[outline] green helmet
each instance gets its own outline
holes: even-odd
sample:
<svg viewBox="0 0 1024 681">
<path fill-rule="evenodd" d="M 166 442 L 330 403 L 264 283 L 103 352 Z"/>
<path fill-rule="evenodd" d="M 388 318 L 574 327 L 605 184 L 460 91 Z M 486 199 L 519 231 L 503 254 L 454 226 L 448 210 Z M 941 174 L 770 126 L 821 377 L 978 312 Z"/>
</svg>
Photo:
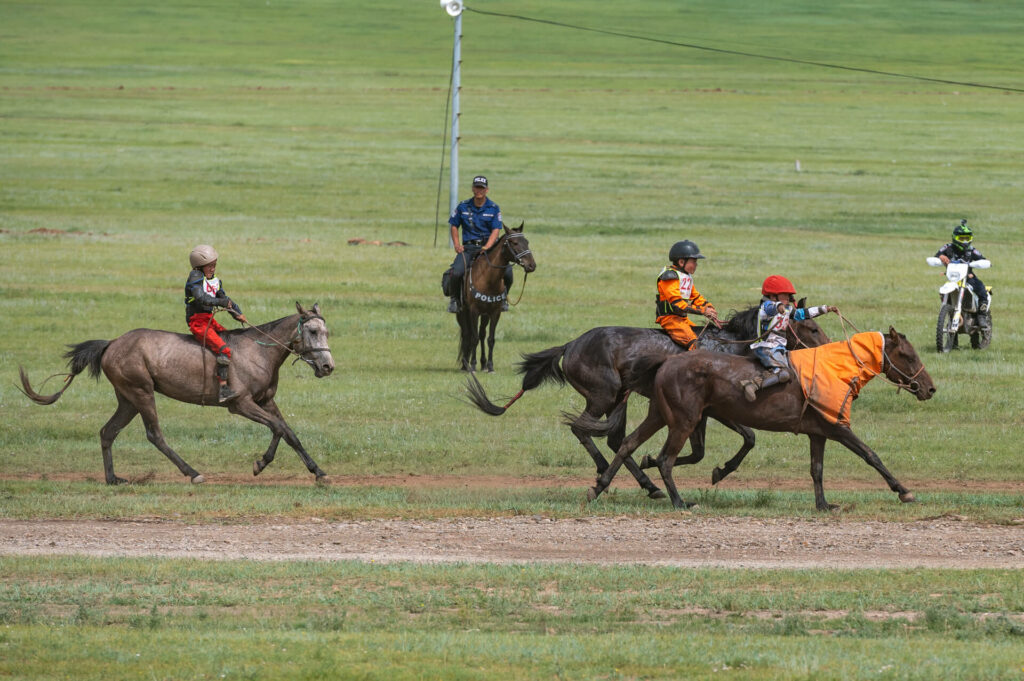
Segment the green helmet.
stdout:
<svg viewBox="0 0 1024 681">
<path fill-rule="evenodd" d="M 955 227 L 952 233 L 952 244 L 954 249 L 958 252 L 963 253 L 971 249 L 973 238 L 973 232 L 967 225 L 966 219 L 962 219 L 959 225 Z"/>
</svg>

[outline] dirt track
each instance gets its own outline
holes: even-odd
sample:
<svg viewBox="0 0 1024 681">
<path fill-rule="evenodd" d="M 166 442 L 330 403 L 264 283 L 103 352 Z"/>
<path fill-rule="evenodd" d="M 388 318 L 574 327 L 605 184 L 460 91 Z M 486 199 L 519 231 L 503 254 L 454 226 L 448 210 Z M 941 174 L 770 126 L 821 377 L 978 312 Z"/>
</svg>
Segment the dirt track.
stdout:
<svg viewBox="0 0 1024 681">
<path fill-rule="evenodd" d="M 1024 568 L 1024 526 L 984 526 L 946 518 L 905 523 L 857 522 L 825 518 L 819 521 L 736 518 L 705 518 L 683 515 L 676 519 L 647 519 L 632 517 L 555 520 L 537 516 L 489 519 L 464 519 L 423 521 L 389 520 L 326 522 L 315 518 L 302 522 L 237 525 L 192 525 L 174 522 L 36 521 L 0 520 L 0 555 L 78 554 L 96 556 L 150 556 L 210 559 L 410 561 L 428 563 L 451 562 L 550 562 L 669 565 L 687 567 L 784 568 Z"/>
</svg>

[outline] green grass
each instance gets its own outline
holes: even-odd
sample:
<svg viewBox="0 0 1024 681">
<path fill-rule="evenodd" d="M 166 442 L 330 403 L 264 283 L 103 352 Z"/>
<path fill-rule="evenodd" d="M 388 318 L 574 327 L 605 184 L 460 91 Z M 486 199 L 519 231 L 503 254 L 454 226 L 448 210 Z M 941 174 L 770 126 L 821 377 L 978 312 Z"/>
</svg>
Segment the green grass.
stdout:
<svg viewBox="0 0 1024 681">
<path fill-rule="evenodd" d="M 0 646 L 7 650 L 0 671 L 35 678 L 138 678 L 143 675 L 177 678 L 324 678 L 678 678 L 679 674 L 707 679 L 729 667 L 744 678 L 1015 678 L 1019 674 L 1024 596 L 1017 571 L 773 571 L 687 570 L 647 567 L 408 565 L 228 562 L 63 558 L 4 558 L 0 589 Z M 48 649 L 70 647 L 75 655 L 55 656 Z"/>
<path fill-rule="evenodd" d="M 625 486 L 584 509 L 579 504 L 594 467 L 558 415 L 584 406 L 570 388 L 533 390 L 502 418 L 487 417 L 461 401 L 465 380 L 455 369 L 455 324 L 439 292 L 440 274 L 452 259 L 443 224 L 435 246 L 435 208 L 453 25 L 435 3 L 282 3 L 0 2 L 0 517 L 133 518 L 156 515 L 198 522 L 240 522 L 253 518 L 630 514 L 637 517 L 674 512 Z M 464 16 L 461 181 L 484 172 L 509 224 L 524 222 L 539 268 L 498 331 L 497 374 L 481 377 L 494 402 L 518 391 L 514 360 L 604 324 L 651 326 L 654 279 L 672 242 L 689 237 L 708 255 L 697 274 L 697 287 L 723 311 L 753 305 L 766 274 L 785 273 L 812 302 L 836 305 L 862 329 L 898 328 L 917 346 L 940 391 L 925 404 L 880 383 L 864 389 L 853 410 L 853 427 L 902 481 L 938 481 L 914 506 L 899 505 L 872 469 L 833 444 L 826 449 L 825 487 L 845 518 L 907 520 L 952 513 L 985 523 L 1020 518 L 1024 293 L 1014 269 L 1023 241 L 1024 95 L 737 57 L 469 13 Z M 629 568 L 210 563 L 184 561 L 0 558 L 0 675 L 16 678 L 552 678 L 1021 679 L 1020 571 L 705 571 Z M 160 481 L 116 489 L 103 486 L 98 433 L 116 404 L 109 384 L 80 377 L 56 406 L 33 406 L 13 387 L 21 364 L 37 383 L 63 368 L 64 345 L 143 327 L 184 330 L 181 300 L 188 250 L 201 241 L 216 245 L 224 284 L 254 322 L 272 321 L 318 299 L 331 328 L 336 374 L 321 381 L 300 365 L 283 366 L 278 402 L 299 437 L 329 475 L 548 476 L 560 485 L 514 489 L 314 487 L 297 458 L 284 445 L 258 485 L 164 482 L 176 471 L 132 422 L 113 447 L 119 475 Z M 478 8 L 718 48 L 1024 89 L 1024 7 L 962 0 L 843 3 L 649 0 L 623 4 L 491 0 Z M 812 513 L 806 439 L 764 432 L 737 476 L 754 488 L 709 490 L 705 480 L 741 443 L 715 425 L 706 461 L 685 473 L 684 493 L 711 515 L 802 517 Z M 924 264 L 961 217 L 970 218 L 980 249 L 996 263 L 983 277 L 995 290 L 995 337 L 990 350 L 934 355 L 939 273 Z M 267 430 L 225 413 L 157 399 L 169 444 L 206 476 L 245 475 L 270 438 Z M 407 248 L 348 247 L 354 237 L 409 242 Z M 1008 492 L 963 493 L 971 482 L 1003 484 Z M 843 337 L 835 317 L 824 319 L 828 334 Z M 856 491 L 829 489 L 851 479 Z"/>
</svg>

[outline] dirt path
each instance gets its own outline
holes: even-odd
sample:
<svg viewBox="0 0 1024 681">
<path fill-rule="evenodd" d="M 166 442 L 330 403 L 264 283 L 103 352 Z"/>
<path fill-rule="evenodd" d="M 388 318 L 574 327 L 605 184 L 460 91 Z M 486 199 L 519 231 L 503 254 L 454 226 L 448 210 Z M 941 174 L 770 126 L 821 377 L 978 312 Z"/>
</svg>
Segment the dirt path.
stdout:
<svg viewBox="0 0 1024 681">
<path fill-rule="evenodd" d="M 647 519 L 632 517 L 555 520 L 537 516 L 490 519 L 455 519 L 423 521 L 391 520 L 325 522 L 316 518 L 301 522 L 236 525 L 193 525 L 174 522 L 40 521 L 0 520 L 0 555 L 74 554 L 96 556 L 143 556 L 210 559 L 411 561 L 426 563 L 461 562 L 556 562 L 602 564 L 642 564 L 693 567 L 778 568 L 1024 568 L 1024 526 L 992 526 L 971 524 L 946 518 L 905 523 L 729 518 L 702 518 L 684 515 L 676 519 Z"/>
</svg>

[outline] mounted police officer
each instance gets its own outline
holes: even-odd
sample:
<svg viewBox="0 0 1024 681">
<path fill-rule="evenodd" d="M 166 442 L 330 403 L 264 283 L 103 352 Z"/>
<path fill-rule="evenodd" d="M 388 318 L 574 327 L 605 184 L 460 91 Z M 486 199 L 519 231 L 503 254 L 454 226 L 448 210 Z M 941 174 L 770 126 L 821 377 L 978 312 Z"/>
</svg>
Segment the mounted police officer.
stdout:
<svg viewBox="0 0 1024 681">
<path fill-rule="evenodd" d="M 502 218 L 499 206 L 487 197 L 488 189 L 488 181 L 485 176 L 479 175 L 473 178 L 472 187 L 473 197 L 462 202 L 457 206 L 450 216 L 451 238 L 456 254 L 451 267 L 447 290 L 450 296 L 449 312 L 454 313 L 458 312 L 461 304 L 460 298 L 463 287 L 463 276 L 477 253 L 492 247 L 499 238 L 502 227 Z M 504 278 L 506 292 L 511 289 L 513 279 L 512 264 L 505 269 Z M 507 297 L 503 302 L 503 312 L 508 310 Z"/>
</svg>

